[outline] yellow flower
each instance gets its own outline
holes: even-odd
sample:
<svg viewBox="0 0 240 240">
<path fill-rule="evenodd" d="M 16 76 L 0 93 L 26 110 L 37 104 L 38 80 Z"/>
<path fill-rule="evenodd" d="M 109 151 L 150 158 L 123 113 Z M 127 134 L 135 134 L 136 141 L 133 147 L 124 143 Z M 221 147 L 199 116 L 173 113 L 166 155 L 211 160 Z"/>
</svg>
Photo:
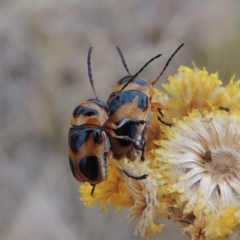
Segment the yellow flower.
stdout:
<svg viewBox="0 0 240 240">
<path fill-rule="evenodd" d="M 115 206 L 116 210 L 126 207 L 130 209 L 129 220 L 139 219 L 135 232 L 143 237 L 148 238 L 163 230 L 163 225 L 158 223 L 160 218 L 167 218 L 181 224 L 184 231 L 194 240 L 223 240 L 236 235 L 240 230 L 240 119 L 240 81 L 235 81 L 231 79 L 228 85 L 224 87 L 217 74 L 209 74 L 206 70 L 192 69 L 181 66 L 177 75 L 169 78 L 169 83 L 163 85 L 168 93 L 163 93 L 156 89 L 151 99 L 153 104 L 159 102 L 167 108 L 162 113 L 161 120 L 173 124 L 172 128 L 159 121 L 159 112 L 152 112 L 151 120 L 147 128 L 145 156 L 145 163 L 137 160 L 132 162 L 126 158 L 116 161 L 109 161 L 109 178 L 104 182 L 97 185 L 94 194 L 90 195 L 92 187 L 88 184 L 84 184 L 80 189 L 81 199 L 87 207 L 92 207 L 99 203 L 107 211 L 109 205 Z M 127 176 L 124 172 L 136 177 L 148 174 L 147 178 L 143 180 L 135 180 Z"/>
<path fill-rule="evenodd" d="M 140 218 L 140 220 L 135 231 L 136 236 L 139 233 L 142 237 L 149 238 L 153 235 L 157 233 L 162 231 L 163 225 L 159 225 L 156 223 L 157 217 L 157 206 L 159 205 L 158 194 L 158 186 L 156 181 L 149 176 L 147 179 L 140 181 L 132 179 L 128 179 L 127 183 L 128 183 L 130 191 L 134 200 L 134 204 L 130 209 L 129 219 L 130 221 L 136 218 Z"/>
<path fill-rule="evenodd" d="M 194 221 L 188 226 L 184 228 L 184 231 L 189 234 L 192 238 L 190 239 L 197 240 L 217 240 L 221 239 L 224 240 L 229 239 L 229 236 L 231 236 L 231 239 L 235 239 L 234 236 L 239 236 L 239 216 L 240 210 L 234 207 L 227 207 L 229 208 L 224 208 L 214 213 L 205 213 L 203 212 L 196 215 Z"/>
<path fill-rule="evenodd" d="M 133 205 L 133 200 L 130 193 L 124 180 L 124 174 L 114 163 L 114 161 L 110 161 L 109 166 L 109 175 L 107 180 L 97 185 L 94 191 L 93 195 L 91 195 L 92 186 L 90 184 L 86 183 L 81 186 L 79 191 L 82 196 L 81 200 L 85 205 L 87 207 L 94 207 L 97 203 L 101 203 L 101 209 L 108 210 L 107 206 L 112 205 L 118 210 L 124 207 L 129 207 Z"/>
<path fill-rule="evenodd" d="M 159 161 L 162 165 L 164 170 L 162 176 L 167 175 L 169 179 L 175 179 L 175 184 L 172 181 L 166 182 L 162 189 L 172 189 L 172 192 L 165 194 L 165 199 L 175 192 L 179 195 L 178 199 L 182 202 L 176 204 L 177 208 L 172 210 L 171 218 L 184 223 L 184 230 L 190 235 L 192 240 L 206 240 L 229 239 L 228 237 L 233 234 L 238 234 L 240 226 L 240 135 L 239 127 L 240 125 L 240 112 L 237 110 L 229 112 L 219 110 L 210 112 L 199 110 L 195 110 L 186 117 L 181 120 L 175 120 L 175 128 L 164 128 L 166 139 L 161 141 L 160 140 L 161 148 L 155 151 Z M 164 201 L 161 195 L 159 200 Z M 173 200 L 170 205 L 175 203 Z"/>
<path fill-rule="evenodd" d="M 225 87 L 221 87 L 222 83 L 217 74 L 210 74 L 205 70 L 200 70 L 195 67 L 192 69 L 182 66 L 178 70 L 178 74 L 173 77 L 169 77 L 169 84 L 163 84 L 163 86 L 172 97 L 167 103 L 166 107 L 169 109 L 165 112 L 166 118 L 171 120 L 174 116 L 179 118 L 185 116 L 194 109 L 199 109 L 212 110 L 221 108 L 226 109 L 234 107 L 240 109 L 240 95 L 239 88 L 240 82 L 238 81 L 234 82 L 233 77 L 230 81 L 229 85 Z"/>
<path fill-rule="evenodd" d="M 239 109 L 240 97 L 240 80 L 236 81 L 234 81 L 234 76 L 230 81 L 228 85 L 223 89 L 223 93 L 225 97 L 225 102 L 223 102 L 221 106 L 225 107 L 226 109 L 228 108 L 230 110 L 235 109 Z"/>
<path fill-rule="evenodd" d="M 240 207 L 240 133 L 239 129 L 240 123 L 240 112 L 231 113 L 223 111 L 205 112 L 194 111 L 193 113 L 183 119 L 183 121 L 177 121 L 174 128 L 166 128 L 167 140 L 162 141 L 162 149 L 158 151 L 165 164 L 169 164 L 170 173 L 174 176 L 178 176 L 176 188 L 187 196 L 188 201 L 194 206 L 199 198 L 204 200 L 206 205 L 216 208 L 223 205 L 227 205 Z"/>
<path fill-rule="evenodd" d="M 128 217 L 129 221 L 131 221 L 134 219 L 139 219 L 135 232 L 136 235 L 140 234 L 142 237 L 149 238 L 155 234 L 162 231 L 163 225 L 157 223 L 158 214 L 157 216 L 158 208 L 161 204 L 158 197 L 158 175 L 153 171 L 149 168 L 147 159 L 145 162 L 136 161 L 134 162 L 129 161 L 126 157 L 118 163 L 118 167 L 123 169 L 133 176 L 141 176 L 144 174 L 148 174 L 147 178 L 143 180 L 136 180 L 125 175 L 124 179 L 127 185 L 131 195 L 133 199 L 133 203 L 130 209 L 130 213 Z"/>
<path fill-rule="evenodd" d="M 208 227 L 206 231 L 207 236 L 211 236 L 216 239 L 223 236 L 231 235 L 235 231 L 235 227 L 238 225 L 240 220 L 239 217 L 240 210 L 238 208 L 234 207 L 229 207 L 227 208 L 222 210 L 217 213 L 217 216 L 215 216 L 215 219 L 212 219 L 211 223 Z"/>
</svg>

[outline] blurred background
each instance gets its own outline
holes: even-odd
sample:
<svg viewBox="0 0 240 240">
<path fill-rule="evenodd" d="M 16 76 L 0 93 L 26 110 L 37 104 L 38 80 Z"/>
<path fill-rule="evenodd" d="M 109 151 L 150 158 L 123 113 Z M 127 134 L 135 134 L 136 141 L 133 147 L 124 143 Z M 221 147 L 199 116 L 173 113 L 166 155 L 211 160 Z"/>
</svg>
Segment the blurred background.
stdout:
<svg viewBox="0 0 240 240">
<path fill-rule="evenodd" d="M 193 61 L 198 68 L 205 68 L 210 72 L 218 72 L 222 80 L 228 82 L 234 73 L 238 79 L 240 75 L 239 61 L 240 57 L 240 4 L 239 0 L 231 1 L 218 0 L 206 1 L 174 0 L 147 0 L 120 1 L 104 0 L 100 1 L 78 0 L 0 0 L 0 165 L 0 240 L 50 239 L 58 240 L 93 239 L 115 240 L 128 239 L 135 240 L 141 238 L 133 233 L 137 222 L 127 224 L 128 211 L 121 211 L 118 215 L 112 211 L 107 215 L 99 210 L 98 206 L 93 209 L 86 209 L 79 200 L 78 188 L 80 184 L 72 176 L 68 162 L 67 136 L 72 112 L 76 105 L 93 96 L 87 73 L 87 52 L 89 47 L 93 45 L 92 68 L 96 90 L 100 99 L 106 100 L 117 80 L 126 75 L 116 50 L 116 45 L 120 46 L 124 54 L 131 73 L 135 73 L 145 62 L 158 53 L 163 53 L 162 57 L 147 67 L 141 75 L 148 79 L 155 80 L 168 58 L 179 45 L 184 42 L 185 46 L 175 57 L 157 85 L 160 89 L 162 83 L 166 82 L 169 75 L 175 75 L 180 65 L 192 66 Z M 187 239 L 177 230 L 175 225 L 167 223 L 164 233 L 153 239 Z"/>
</svg>

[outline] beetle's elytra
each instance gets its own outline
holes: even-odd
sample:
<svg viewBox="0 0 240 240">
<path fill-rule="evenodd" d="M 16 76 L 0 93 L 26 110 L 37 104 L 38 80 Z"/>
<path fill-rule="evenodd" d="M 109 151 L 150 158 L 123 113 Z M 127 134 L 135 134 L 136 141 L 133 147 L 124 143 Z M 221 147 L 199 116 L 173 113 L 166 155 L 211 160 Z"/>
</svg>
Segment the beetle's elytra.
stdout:
<svg viewBox="0 0 240 240">
<path fill-rule="evenodd" d="M 94 192 L 95 185 L 107 179 L 108 175 L 108 160 L 111 159 L 110 143 L 107 135 L 103 128 L 108 117 L 108 105 L 104 102 L 98 99 L 94 88 L 91 70 L 90 60 L 91 56 L 92 48 L 90 48 L 88 54 L 88 73 L 90 82 L 96 99 L 90 99 L 82 103 L 75 108 L 72 115 L 71 124 L 72 126 L 69 131 L 68 141 L 69 147 L 69 161 L 71 170 L 74 177 L 81 182 L 89 182 L 93 187 L 91 194 Z"/>
</svg>

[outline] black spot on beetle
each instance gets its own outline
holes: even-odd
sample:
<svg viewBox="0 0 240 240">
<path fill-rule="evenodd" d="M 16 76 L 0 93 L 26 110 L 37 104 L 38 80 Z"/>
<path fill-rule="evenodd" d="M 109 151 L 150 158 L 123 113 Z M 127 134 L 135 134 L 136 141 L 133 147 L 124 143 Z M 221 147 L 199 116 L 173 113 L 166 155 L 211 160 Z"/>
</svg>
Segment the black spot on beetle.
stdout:
<svg viewBox="0 0 240 240">
<path fill-rule="evenodd" d="M 98 111 L 97 111 L 94 109 L 87 107 L 85 107 L 80 105 L 76 107 L 73 112 L 73 117 L 77 118 L 78 117 L 81 115 L 88 116 L 97 116 L 99 115 Z"/>
<path fill-rule="evenodd" d="M 126 84 L 131 78 L 131 76 L 126 76 L 122 78 L 117 82 L 119 85 L 123 85 Z"/>
<path fill-rule="evenodd" d="M 109 105 L 109 113 L 112 114 L 118 110 L 120 108 L 129 103 L 133 102 L 136 97 L 138 100 L 138 108 L 144 111 L 148 108 L 148 98 L 145 94 L 132 90 L 127 90 L 129 91 L 125 91 L 118 95 Z"/>
<path fill-rule="evenodd" d="M 131 83 L 135 83 L 141 86 L 148 87 L 148 85 L 147 81 L 141 78 L 137 77 L 135 77 L 131 82 Z M 118 81 L 119 86 L 120 85 L 124 85 L 132 79 L 132 76 L 127 76 L 123 78 Z"/>
<path fill-rule="evenodd" d="M 121 136 L 126 136 L 132 139 L 135 139 L 139 124 L 134 122 L 128 121 L 130 122 L 127 122 L 122 126 L 119 128 L 115 130 L 116 135 Z M 133 142 L 123 139 L 117 139 L 116 137 L 116 139 L 122 147 L 126 147 L 131 145 L 132 143 Z"/>
<path fill-rule="evenodd" d="M 107 103 L 107 104 L 111 104 L 113 97 L 114 99 L 116 95 L 120 93 L 118 92 L 112 92 L 108 98 Z"/>
<path fill-rule="evenodd" d="M 87 141 L 94 130 L 95 129 L 84 129 L 74 128 L 70 128 L 69 131 L 69 135 L 68 140 L 70 148 L 74 154 L 77 154 L 81 148 L 83 144 Z"/>
<path fill-rule="evenodd" d="M 94 143 L 99 144 L 99 145 L 103 143 L 103 138 L 102 133 L 100 129 L 96 129 L 93 133 Z"/>
<path fill-rule="evenodd" d="M 96 181 L 98 178 L 99 172 L 99 168 L 98 157 L 96 156 L 90 156 L 83 158 L 79 163 L 79 169 L 83 175 L 87 177 L 90 181 Z"/>
<path fill-rule="evenodd" d="M 96 99 L 88 99 L 88 101 L 92 102 L 99 106 L 101 108 L 103 108 L 107 113 L 108 111 L 108 105 L 104 102 L 100 100 Z"/>
<path fill-rule="evenodd" d="M 141 78 L 134 78 L 133 82 L 141 86 L 148 87 L 148 82 L 145 80 Z"/>
<path fill-rule="evenodd" d="M 142 109 L 144 111 L 147 109 L 148 105 L 148 99 L 146 95 L 145 94 L 141 94 L 140 96 L 139 94 L 138 103 L 138 108 Z"/>
</svg>

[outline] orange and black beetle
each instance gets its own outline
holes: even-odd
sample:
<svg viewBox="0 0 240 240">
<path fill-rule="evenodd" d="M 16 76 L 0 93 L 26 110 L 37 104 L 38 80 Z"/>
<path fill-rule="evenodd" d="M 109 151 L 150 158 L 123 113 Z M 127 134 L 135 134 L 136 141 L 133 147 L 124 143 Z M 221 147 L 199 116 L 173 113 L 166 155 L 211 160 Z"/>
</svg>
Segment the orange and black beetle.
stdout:
<svg viewBox="0 0 240 240">
<path fill-rule="evenodd" d="M 151 100 L 154 93 L 154 85 L 161 76 L 165 70 L 172 58 L 183 45 L 183 43 L 172 55 L 167 62 L 161 73 L 155 81 L 151 82 L 142 78 L 138 77 L 138 74 L 151 62 L 155 59 L 161 56 L 160 54 L 151 59 L 133 76 L 131 75 L 129 71 L 121 50 L 117 47 L 120 57 L 125 68 L 129 75 L 119 80 L 114 89 L 112 94 L 109 97 L 107 103 L 109 107 L 109 117 L 106 123 L 107 130 L 111 145 L 111 149 L 117 158 L 126 154 L 131 160 L 135 160 L 141 154 L 141 160 L 144 161 L 145 137 L 148 122 L 149 124 L 151 112 L 158 110 L 162 116 L 161 110 L 166 109 L 161 103 L 152 103 Z M 171 127 L 172 125 L 163 121 L 159 115 L 158 120 Z"/>
<path fill-rule="evenodd" d="M 111 158 L 110 144 L 106 132 L 102 129 L 108 117 L 108 105 L 104 102 L 98 99 L 96 95 L 93 83 L 90 64 L 90 60 L 92 49 L 90 47 L 88 54 L 88 71 L 90 82 L 94 92 L 96 99 L 90 99 L 76 107 L 73 112 L 71 123 L 72 126 L 69 130 L 68 142 L 69 144 L 69 161 L 72 173 L 77 180 L 81 182 L 89 182 L 93 187 L 91 194 L 93 193 L 95 185 L 107 179 L 108 175 L 108 159 Z"/>
<path fill-rule="evenodd" d="M 90 60 L 91 58 L 92 46 L 88 52 L 88 73 L 90 82 L 96 99 L 89 99 L 78 106 L 74 109 L 71 121 L 72 126 L 69 130 L 68 140 L 69 148 L 69 161 L 72 173 L 77 180 L 81 182 L 89 182 L 93 187 L 91 193 L 92 195 L 97 184 L 107 179 L 108 175 L 108 162 L 112 157 L 112 153 L 110 150 L 110 143 L 107 135 L 105 131 L 105 124 L 108 118 L 109 110 L 108 105 L 104 102 L 98 99 L 95 90 L 92 77 Z M 140 176 L 133 176 L 126 171 L 122 170 L 127 176 L 137 180 L 141 180 L 146 178 L 147 174 Z"/>
</svg>

